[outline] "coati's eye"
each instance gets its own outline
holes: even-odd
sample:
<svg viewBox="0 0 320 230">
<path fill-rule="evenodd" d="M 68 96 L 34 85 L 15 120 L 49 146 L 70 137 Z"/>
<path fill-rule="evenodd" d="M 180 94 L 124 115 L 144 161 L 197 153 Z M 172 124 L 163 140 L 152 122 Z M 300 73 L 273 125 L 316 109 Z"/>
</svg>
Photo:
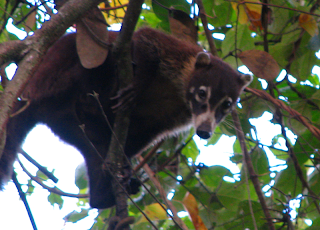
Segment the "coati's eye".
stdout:
<svg viewBox="0 0 320 230">
<path fill-rule="evenodd" d="M 198 94 L 199 98 L 201 99 L 205 99 L 206 97 L 206 91 L 202 89 L 199 89 Z"/>
<path fill-rule="evenodd" d="M 231 107 L 232 103 L 232 99 L 231 98 L 227 98 L 221 105 L 221 106 L 223 110 L 227 110 Z"/>
<path fill-rule="evenodd" d="M 211 88 L 206 86 L 203 86 L 203 85 L 199 87 L 196 91 L 194 95 L 196 100 L 201 103 L 205 102 L 206 100 L 210 98 Z"/>
</svg>

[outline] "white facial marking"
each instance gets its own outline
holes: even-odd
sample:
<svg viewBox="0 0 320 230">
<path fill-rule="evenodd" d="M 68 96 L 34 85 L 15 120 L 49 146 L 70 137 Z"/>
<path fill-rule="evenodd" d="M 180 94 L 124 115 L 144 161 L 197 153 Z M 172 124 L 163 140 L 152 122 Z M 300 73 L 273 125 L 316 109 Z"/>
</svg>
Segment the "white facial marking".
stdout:
<svg viewBox="0 0 320 230">
<path fill-rule="evenodd" d="M 193 123 L 196 130 L 197 130 L 200 125 L 204 123 L 209 123 L 211 127 L 212 132 L 214 131 L 217 125 L 215 117 L 215 112 L 218 107 L 224 102 L 226 101 L 230 101 L 232 104 L 232 98 L 225 96 L 216 104 L 214 108 L 211 109 L 209 102 L 210 97 L 207 97 L 206 101 L 208 106 L 208 107 L 207 111 L 201 114 L 197 115 L 194 115 L 193 113 Z M 211 93 L 211 88 L 208 87 L 208 93 L 212 94 Z M 231 108 L 231 107 L 226 110 L 227 113 Z"/>
<path fill-rule="evenodd" d="M 202 124 L 206 122 L 211 124 L 211 130 L 213 131 L 216 125 L 215 123 L 216 123 L 215 115 L 215 111 L 210 111 L 210 109 L 209 108 L 206 112 L 201 114 L 197 116 L 194 115 L 193 117 L 193 121 L 195 129 L 197 130 L 198 127 Z"/>
</svg>

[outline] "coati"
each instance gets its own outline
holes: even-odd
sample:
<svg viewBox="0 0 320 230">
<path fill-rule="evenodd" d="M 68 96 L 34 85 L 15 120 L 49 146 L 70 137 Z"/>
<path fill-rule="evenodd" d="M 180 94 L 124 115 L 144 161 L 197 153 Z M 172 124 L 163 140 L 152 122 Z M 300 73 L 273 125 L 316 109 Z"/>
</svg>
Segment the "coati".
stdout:
<svg viewBox="0 0 320 230">
<path fill-rule="evenodd" d="M 128 157 L 132 157 L 143 150 L 155 141 L 189 128 L 192 123 L 198 136 L 206 139 L 210 137 L 216 126 L 235 106 L 239 96 L 243 90 L 252 80 L 252 76 L 240 74 L 220 59 L 204 52 L 199 46 L 178 39 L 172 36 L 151 28 L 143 28 L 134 33 L 132 41 L 132 58 L 134 65 L 134 81 L 133 85 L 135 105 L 132 112 L 127 140 L 124 150 Z M 64 36 L 49 49 L 38 69 L 22 93 L 21 98 L 28 99 L 29 105 L 24 111 L 11 118 L 7 127 L 7 137 L 4 152 L 0 162 L 0 184 L 3 185 L 10 177 L 19 146 L 29 131 L 38 123 L 43 123 L 50 127 L 53 132 L 66 142 L 76 147 L 84 157 L 88 171 L 90 194 L 90 205 L 95 208 L 107 208 L 115 205 L 114 196 L 110 187 L 111 176 L 101 167 L 108 149 L 111 137 L 111 131 L 96 101 L 90 94 L 96 92 L 110 123 L 114 123 L 114 114 L 111 107 L 115 104 L 110 98 L 116 95 L 118 89 L 112 87 L 117 84 L 116 70 L 111 51 L 104 63 L 99 67 L 92 69 L 86 69 L 81 66 L 76 49 L 75 34 L 69 34 Z M 109 33 L 109 43 L 113 42 L 117 35 L 114 31 Z M 22 101 L 18 101 L 14 111 L 18 110 L 26 104 Z"/>
</svg>

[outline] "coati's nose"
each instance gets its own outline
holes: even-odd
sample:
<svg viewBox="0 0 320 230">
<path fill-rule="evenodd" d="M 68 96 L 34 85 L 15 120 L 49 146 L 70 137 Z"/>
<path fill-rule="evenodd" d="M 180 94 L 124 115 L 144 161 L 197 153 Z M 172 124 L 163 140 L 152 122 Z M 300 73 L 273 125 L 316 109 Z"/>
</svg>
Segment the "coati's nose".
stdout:
<svg viewBox="0 0 320 230">
<path fill-rule="evenodd" d="M 207 139 L 211 137 L 212 133 L 210 132 L 205 131 L 201 130 L 197 130 L 196 134 L 201 138 L 203 139 Z"/>
<path fill-rule="evenodd" d="M 212 126 L 210 121 L 206 121 L 199 125 L 196 129 L 196 133 L 199 137 L 203 139 L 207 139 L 211 137 L 212 133 Z"/>
</svg>

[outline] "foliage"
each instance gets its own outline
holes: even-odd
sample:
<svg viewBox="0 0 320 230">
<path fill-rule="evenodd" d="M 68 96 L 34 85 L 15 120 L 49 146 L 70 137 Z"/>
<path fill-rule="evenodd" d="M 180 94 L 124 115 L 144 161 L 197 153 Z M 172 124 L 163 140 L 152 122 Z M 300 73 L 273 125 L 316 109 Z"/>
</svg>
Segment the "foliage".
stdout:
<svg viewBox="0 0 320 230">
<path fill-rule="evenodd" d="M 271 229 L 266 220 L 266 214 L 257 190 L 261 190 L 276 229 L 287 226 L 297 229 L 320 229 L 319 215 L 320 185 L 319 156 L 320 142 L 320 105 L 319 76 L 311 71 L 320 63 L 315 53 L 320 49 L 319 21 L 320 13 L 317 2 L 310 1 L 302 2 L 279 0 L 260 1 L 256 0 L 250 4 L 238 1 L 202 0 L 212 37 L 221 35 L 226 37 L 214 39 L 219 56 L 235 68 L 245 64 L 255 76 L 254 81 L 242 96 L 237 110 L 244 135 L 245 147 L 250 154 L 250 160 L 253 166 L 254 174 L 246 167 L 249 163 L 240 144 L 242 140 L 238 135 L 233 147 L 235 155 L 231 159 L 240 170 L 240 174 L 234 174 L 228 169 L 222 166 L 214 165 L 195 164 L 199 151 L 196 144 L 191 137 L 192 133 L 173 138 L 162 144 L 157 153 L 148 163 L 166 193 L 173 195 L 172 202 L 178 212 L 187 211 L 191 218 L 181 218 L 189 229 Z M 149 26 L 170 32 L 172 28 L 172 20 L 168 16 L 174 10 L 179 10 L 191 16 L 198 26 L 198 42 L 209 51 L 209 44 L 195 4 L 190 4 L 184 0 L 163 0 L 153 1 L 147 0 L 144 5 L 137 27 Z M 175 229 L 174 223 L 165 213 L 153 196 L 164 203 L 164 198 L 149 180 L 145 172 L 141 169 L 136 172 L 145 184 L 138 195 L 132 196 L 135 203 L 129 202 L 129 213 L 137 219 L 132 229 L 146 229 L 151 228 L 149 223 L 141 214 L 137 207 L 148 212 L 157 228 Z M 49 12 L 50 8 L 40 4 L 37 8 L 31 4 L 13 0 L 1 1 L 0 15 L 2 24 L 0 32 L 1 42 L 19 39 L 4 28 L 10 15 L 18 28 L 28 32 L 40 27 Z M 257 118 L 265 113 L 270 113 L 274 116 L 270 122 L 279 126 L 281 131 L 272 138 L 272 143 L 266 145 L 260 134 L 269 130 L 258 131 L 250 119 Z M 218 128 L 214 137 L 207 144 L 215 146 L 222 134 L 233 136 L 237 134 L 230 115 Z M 108 224 L 107 220 L 114 210 L 100 210 L 92 229 L 105 229 Z M 78 167 L 76 183 L 83 195 L 86 191 L 84 167 Z M 51 190 L 47 200 L 61 208 L 64 202 L 58 190 Z M 109 23 L 121 22 L 124 12 L 122 7 L 116 14 L 103 13 Z M 74 212 L 66 217 L 67 221 L 75 222 L 87 216 L 89 212 L 85 207 L 80 213 Z M 99 5 L 106 8 L 119 6 L 119 2 L 126 5 L 128 1 L 113 1 L 109 4 Z M 270 156 L 283 161 L 282 165 L 273 166 Z M 293 200 L 299 200 L 300 206 L 293 211 L 290 205 Z M 5 86 L 5 74 L 1 71 L 2 85 Z M 33 194 L 32 184 L 28 183 L 28 193 Z M 82 197 L 79 206 L 89 201 Z M 295 134 L 297 138 L 292 138 L 291 133 Z M 258 184 L 252 179 L 257 178 Z M 134 166 L 139 163 L 134 161 Z"/>
</svg>

